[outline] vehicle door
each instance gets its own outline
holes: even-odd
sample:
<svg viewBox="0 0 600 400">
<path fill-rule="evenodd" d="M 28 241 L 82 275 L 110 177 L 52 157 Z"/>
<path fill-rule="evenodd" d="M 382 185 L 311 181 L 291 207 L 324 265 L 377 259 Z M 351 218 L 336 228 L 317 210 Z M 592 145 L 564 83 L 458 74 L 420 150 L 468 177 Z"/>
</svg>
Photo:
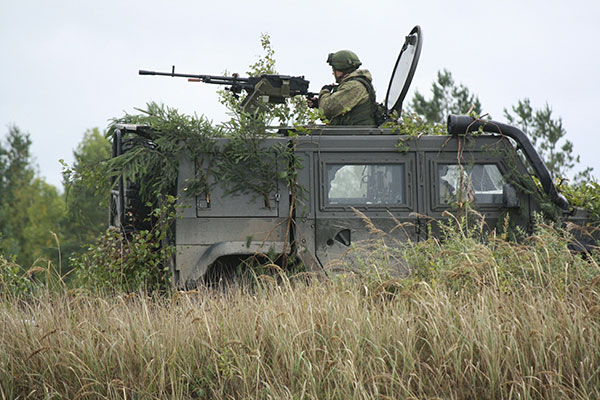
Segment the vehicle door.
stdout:
<svg viewBox="0 0 600 400">
<path fill-rule="evenodd" d="M 328 148 L 322 141 L 320 150 L 315 158 L 317 188 L 318 193 L 315 226 L 315 252 L 321 265 L 326 268 L 344 267 L 353 264 L 360 263 L 361 251 L 365 254 L 376 249 L 372 246 L 377 242 L 380 246 L 393 246 L 396 242 L 414 241 L 419 240 L 415 224 L 417 199 L 416 180 L 416 156 L 414 152 L 402 153 L 395 151 L 394 138 L 355 137 L 352 142 L 356 145 L 353 151 L 337 149 L 335 144 Z"/>
</svg>

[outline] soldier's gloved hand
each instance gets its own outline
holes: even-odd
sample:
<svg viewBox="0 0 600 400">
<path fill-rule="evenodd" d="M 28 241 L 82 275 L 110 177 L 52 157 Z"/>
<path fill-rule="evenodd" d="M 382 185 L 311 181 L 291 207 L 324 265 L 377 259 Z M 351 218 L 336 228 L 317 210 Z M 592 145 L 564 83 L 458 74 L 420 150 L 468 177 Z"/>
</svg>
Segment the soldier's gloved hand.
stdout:
<svg viewBox="0 0 600 400">
<path fill-rule="evenodd" d="M 309 108 L 318 108 L 318 98 L 316 97 L 311 97 L 307 96 L 307 104 Z"/>
<path fill-rule="evenodd" d="M 336 85 L 325 85 L 321 88 L 321 92 L 322 91 L 326 90 L 327 92 L 331 92 L 335 86 Z"/>
</svg>

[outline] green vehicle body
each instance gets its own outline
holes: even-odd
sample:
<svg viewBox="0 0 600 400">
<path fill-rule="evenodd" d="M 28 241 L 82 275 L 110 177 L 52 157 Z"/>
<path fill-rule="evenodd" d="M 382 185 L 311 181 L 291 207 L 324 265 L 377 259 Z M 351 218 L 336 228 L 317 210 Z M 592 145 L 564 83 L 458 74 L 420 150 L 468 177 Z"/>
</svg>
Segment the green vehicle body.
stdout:
<svg viewBox="0 0 600 400">
<path fill-rule="evenodd" d="M 524 147 L 503 135 L 491 133 L 472 135 L 398 136 L 393 129 L 370 127 L 322 127 L 312 130 L 311 135 L 290 137 L 284 129 L 281 135 L 261 139 L 261 146 L 266 149 L 276 146 L 293 146 L 293 157 L 302 167 L 297 170 L 295 186 L 303 188 L 303 196 L 294 196 L 286 177 L 279 178 L 268 196 L 268 201 L 253 193 L 229 193 L 226 184 L 215 184 L 209 196 L 188 194 L 185 189 L 188 181 L 195 175 L 196 163 L 190 159 L 179 159 L 177 191 L 181 217 L 175 222 L 174 241 L 177 250 L 172 268 L 174 280 L 179 287 L 193 287 L 221 269 L 235 267 L 241 260 L 263 254 L 296 258 L 311 270 L 322 271 L 349 261 L 349 248 L 372 237 L 364 217 L 395 240 L 416 242 L 440 233 L 437 221 L 445 221 L 455 209 L 457 201 L 468 202 L 482 215 L 489 230 L 501 226 L 508 216 L 512 225 L 528 232 L 532 231 L 534 213 L 541 210 L 540 196 L 523 188 L 535 186 L 530 173 L 546 167 L 539 163 L 528 169 L 527 161 L 532 155 L 520 156 L 516 149 Z M 116 190 L 111 211 L 111 225 L 123 225 L 123 218 L 136 205 L 135 190 Z M 567 214 L 574 220 L 585 218 L 581 211 L 575 213 L 559 200 L 555 207 L 565 218 Z M 119 129 L 120 138 L 136 130 L 135 126 L 124 126 Z M 556 189 L 548 177 L 541 174 L 538 178 L 542 185 Z M 276 166 L 285 171 L 289 160 L 277 160 Z M 229 139 L 217 138 L 217 148 L 225 146 Z M 216 183 L 219 176 L 209 176 Z"/>
</svg>

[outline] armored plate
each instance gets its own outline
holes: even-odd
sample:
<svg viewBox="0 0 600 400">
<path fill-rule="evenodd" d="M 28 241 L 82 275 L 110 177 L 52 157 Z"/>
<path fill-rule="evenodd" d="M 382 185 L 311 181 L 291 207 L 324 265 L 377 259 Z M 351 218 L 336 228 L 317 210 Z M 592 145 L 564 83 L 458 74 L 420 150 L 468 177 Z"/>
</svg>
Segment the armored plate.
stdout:
<svg viewBox="0 0 600 400">
<path fill-rule="evenodd" d="M 422 32 L 420 26 L 416 25 L 406 37 L 403 46 L 398 57 L 391 76 L 385 100 L 385 106 L 390 112 L 396 110 L 400 115 L 403 101 L 407 93 L 418 64 L 422 45 Z"/>
</svg>

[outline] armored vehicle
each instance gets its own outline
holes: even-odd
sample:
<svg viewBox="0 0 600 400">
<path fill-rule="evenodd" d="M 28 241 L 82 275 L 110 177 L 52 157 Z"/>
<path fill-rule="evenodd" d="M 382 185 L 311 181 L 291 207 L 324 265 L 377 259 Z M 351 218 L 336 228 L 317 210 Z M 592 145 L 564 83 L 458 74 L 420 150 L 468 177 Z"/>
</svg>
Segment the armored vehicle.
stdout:
<svg viewBox="0 0 600 400">
<path fill-rule="evenodd" d="M 477 120 L 467 116 L 448 116 L 448 135 L 399 136 L 393 127 L 312 127 L 309 135 L 290 135 L 291 128 L 281 129 L 280 134 L 261 140 L 260 147 L 266 149 L 288 148 L 293 158 L 277 156 L 273 151 L 273 167 L 282 173 L 295 164 L 292 186 L 288 174 L 279 173 L 265 196 L 243 191 L 232 192 L 213 174 L 208 177 L 212 188 L 209 194 L 186 194 L 187 183 L 205 166 L 192 159 L 179 159 L 177 189 L 181 210 L 173 232 L 177 250 L 173 267 L 175 282 L 182 287 L 193 286 L 209 274 L 260 254 L 297 258 L 310 268 L 321 269 L 344 257 L 353 244 L 371 237 L 364 218 L 399 241 L 418 241 L 439 233 L 435 221 L 445 220 L 458 202 L 472 204 L 484 218 L 489 227 L 501 226 L 508 216 L 511 222 L 526 231 L 532 231 L 534 212 L 541 210 L 540 196 L 536 194 L 536 187 L 562 213 L 569 212 L 569 204 L 557 190 L 545 165 L 525 135 L 517 128 L 491 121 Z M 409 35 L 395 65 L 385 104 L 389 110 L 399 111 L 416 67 L 421 45 L 421 33 L 417 26 Z M 114 191 L 111 204 L 111 224 L 125 228 L 131 221 L 127 219 L 141 204 L 136 204 L 135 187 L 121 181 Z M 114 132 L 113 157 L 127 151 L 127 137 L 140 137 L 145 127 L 123 124 Z M 228 138 L 215 138 L 216 149 L 227 147 Z M 290 186 L 303 189 L 301 195 Z"/>
</svg>

